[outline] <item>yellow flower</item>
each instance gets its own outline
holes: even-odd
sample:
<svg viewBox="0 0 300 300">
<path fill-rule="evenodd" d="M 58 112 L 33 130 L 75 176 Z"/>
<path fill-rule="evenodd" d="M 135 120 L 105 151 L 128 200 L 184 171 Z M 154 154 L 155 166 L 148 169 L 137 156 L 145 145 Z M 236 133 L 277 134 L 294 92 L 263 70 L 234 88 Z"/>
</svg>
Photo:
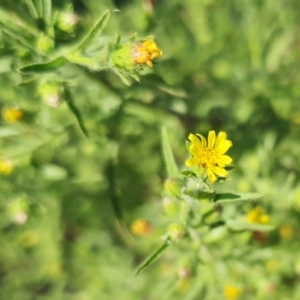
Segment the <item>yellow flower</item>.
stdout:
<svg viewBox="0 0 300 300">
<path fill-rule="evenodd" d="M 23 117 L 23 113 L 22 110 L 18 109 L 19 108 L 14 108 L 4 107 L 1 112 L 3 119 L 7 122 L 11 123 L 15 122 L 19 120 Z"/>
<path fill-rule="evenodd" d="M 217 136 L 214 130 L 208 132 L 208 142 L 205 137 L 200 134 L 190 134 L 188 138 L 191 142 L 188 147 L 190 152 L 193 157 L 186 161 L 186 165 L 189 167 L 196 166 L 201 167 L 205 170 L 210 181 L 213 183 L 217 181 L 217 175 L 221 177 L 226 177 L 229 173 L 225 170 L 225 166 L 232 163 L 232 159 L 229 155 L 224 155 L 227 151 L 232 145 L 232 141 L 227 140 L 227 136 L 225 132 L 221 131 Z"/>
<path fill-rule="evenodd" d="M 227 286 L 224 286 L 223 292 L 226 300 L 235 300 L 239 298 L 242 293 L 242 289 L 240 287 L 229 285 L 225 285 Z"/>
<path fill-rule="evenodd" d="M 151 67 L 153 65 L 152 60 L 156 58 L 158 58 L 162 56 L 162 51 L 152 39 L 149 39 L 145 41 L 136 45 L 133 49 L 133 56 L 136 64 L 146 64 Z"/>
<path fill-rule="evenodd" d="M 148 234 L 151 230 L 151 226 L 149 222 L 145 220 L 141 219 L 137 219 L 132 222 L 130 229 L 133 234 L 142 236 Z"/>
<path fill-rule="evenodd" d="M 14 165 L 13 164 L 10 160 L 4 159 L 2 160 L 0 160 L 0 173 L 4 175 L 10 175 L 14 169 Z"/>
<path fill-rule="evenodd" d="M 286 239 L 291 239 L 293 235 L 293 228 L 289 225 L 282 225 L 279 229 L 279 233 L 281 237 L 281 238 Z"/>
<path fill-rule="evenodd" d="M 257 206 L 248 213 L 247 217 L 247 221 L 251 223 L 264 224 L 268 224 L 270 220 L 269 214 L 268 216 L 265 211 L 263 207 Z"/>
</svg>

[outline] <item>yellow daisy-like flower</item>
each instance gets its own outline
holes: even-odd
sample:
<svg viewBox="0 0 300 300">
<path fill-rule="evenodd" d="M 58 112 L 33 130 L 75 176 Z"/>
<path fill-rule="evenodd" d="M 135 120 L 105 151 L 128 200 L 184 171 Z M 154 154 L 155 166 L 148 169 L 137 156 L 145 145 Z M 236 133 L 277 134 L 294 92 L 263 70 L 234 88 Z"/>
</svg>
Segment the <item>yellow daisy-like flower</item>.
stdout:
<svg viewBox="0 0 300 300">
<path fill-rule="evenodd" d="M 251 223 L 262 224 L 269 224 L 270 220 L 270 218 L 268 214 L 266 213 L 265 209 L 260 206 L 257 206 L 250 211 L 247 216 L 247 221 Z"/>
<path fill-rule="evenodd" d="M 206 138 L 200 134 L 190 134 L 188 138 L 192 143 L 188 146 L 189 150 L 193 157 L 186 161 L 186 165 L 189 167 L 196 166 L 204 168 L 210 181 L 213 183 L 217 181 L 217 175 L 221 177 L 227 177 L 228 173 L 224 166 L 231 164 L 233 160 L 230 156 L 224 155 L 227 151 L 232 145 L 232 141 L 227 140 L 227 136 L 225 132 L 221 131 L 217 136 L 214 130 L 208 132 L 208 137 L 207 141 Z"/>
<path fill-rule="evenodd" d="M 238 299 L 241 295 L 242 294 L 242 290 L 241 287 L 239 287 L 231 285 L 228 285 L 224 286 L 223 292 L 226 300 L 234 300 Z"/>
<path fill-rule="evenodd" d="M 152 60 L 156 58 L 158 58 L 162 56 L 162 51 L 152 39 L 150 39 L 136 45 L 133 50 L 133 56 L 136 64 L 146 64 L 151 67 L 153 65 Z"/>
<path fill-rule="evenodd" d="M 4 107 L 1 111 L 2 116 L 5 121 L 11 123 L 15 122 L 19 120 L 23 117 L 23 111 L 17 108 Z"/>
</svg>

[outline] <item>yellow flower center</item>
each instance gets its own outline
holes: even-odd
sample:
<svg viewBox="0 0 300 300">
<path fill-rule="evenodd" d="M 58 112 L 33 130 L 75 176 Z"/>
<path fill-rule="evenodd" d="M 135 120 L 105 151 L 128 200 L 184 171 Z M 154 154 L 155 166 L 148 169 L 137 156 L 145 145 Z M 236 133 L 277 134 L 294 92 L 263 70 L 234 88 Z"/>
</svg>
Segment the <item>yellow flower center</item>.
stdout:
<svg viewBox="0 0 300 300">
<path fill-rule="evenodd" d="M 210 149 L 206 148 L 201 154 L 201 157 L 199 158 L 200 162 L 200 165 L 205 168 L 209 167 L 210 166 L 216 165 L 217 160 L 219 156 L 218 152 L 214 149 Z"/>
</svg>

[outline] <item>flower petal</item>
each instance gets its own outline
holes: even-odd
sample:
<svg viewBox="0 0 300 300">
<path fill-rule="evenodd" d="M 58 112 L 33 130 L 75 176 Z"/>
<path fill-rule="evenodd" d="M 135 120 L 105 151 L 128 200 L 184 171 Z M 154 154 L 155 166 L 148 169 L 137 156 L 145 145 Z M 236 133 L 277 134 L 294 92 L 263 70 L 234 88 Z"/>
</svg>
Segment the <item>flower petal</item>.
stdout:
<svg viewBox="0 0 300 300">
<path fill-rule="evenodd" d="M 210 148 L 210 149 L 214 147 L 216 139 L 216 134 L 214 130 L 210 130 L 212 131 L 209 131 L 208 136 L 208 148 Z"/>
<path fill-rule="evenodd" d="M 222 177 L 226 177 L 228 174 L 228 172 L 223 168 L 216 166 L 215 166 L 210 169 L 217 175 Z"/>
<path fill-rule="evenodd" d="M 198 147 L 194 144 L 191 144 L 189 147 L 189 149 L 191 153 L 194 157 L 196 157 L 200 156 L 200 152 L 201 152 Z"/>
<path fill-rule="evenodd" d="M 207 174 L 210 181 L 211 182 L 213 183 L 217 181 L 217 178 L 213 171 L 211 169 L 207 169 Z"/>
<path fill-rule="evenodd" d="M 233 160 L 230 156 L 226 155 L 222 155 L 218 158 L 226 165 L 227 165 L 231 164 Z"/>
<path fill-rule="evenodd" d="M 224 141 L 220 144 L 216 148 L 219 153 L 219 154 L 223 155 L 222 154 L 226 153 L 228 149 L 232 146 L 232 142 L 230 140 L 226 140 Z"/>
<path fill-rule="evenodd" d="M 225 132 L 221 131 L 221 133 L 220 131 L 216 139 L 216 143 L 215 146 L 217 147 L 224 142 L 227 138 L 227 134 Z"/>
<path fill-rule="evenodd" d="M 200 134 L 196 134 L 196 136 L 200 138 L 202 142 L 203 147 L 206 147 L 207 143 L 206 138 Z"/>
<path fill-rule="evenodd" d="M 196 165 L 198 163 L 198 159 L 196 158 L 191 158 L 189 159 L 185 162 L 186 166 L 190 167 Z"/>
<path fill-rule="evenodd" d="M 204 148 L 203 141 L 200 140 L 197 136 L 193 134 L 189 134 L 188 138 L 201 152 Z"/>
</svg>

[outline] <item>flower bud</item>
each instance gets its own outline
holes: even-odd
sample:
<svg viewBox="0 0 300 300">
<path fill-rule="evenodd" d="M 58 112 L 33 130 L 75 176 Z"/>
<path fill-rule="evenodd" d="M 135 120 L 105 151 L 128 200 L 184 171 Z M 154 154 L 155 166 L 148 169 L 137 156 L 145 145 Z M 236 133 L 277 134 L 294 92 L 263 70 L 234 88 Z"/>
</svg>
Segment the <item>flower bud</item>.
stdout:
<svg viewBox="0 0 300 300">
<path fill-rule="evenodd" d="M 167 216 L 174 217 L 179 214 L 180 206 L 178 202 L 179 201 L 175 201 L 167 197 L 164 197 L 162 201 L 163 208 Z"/>
<path fill-rule="evenodd" d="M 178 180 L 171 178 L 169 178 L 165 181 L 164 186 L 164 191 L 166 192 L 167 196 L 172 196 L 178 198 L 180 195 L 180 186 Z"/>
<path fill-rule="evenodd" d="M 38 89 L 38 93 L 41 97 L 44 102 L 48 105 L 55 108 L 58 107 L 61 101 L 62 87 L 57 84 L 54 82 L 46 82 L 42 84 L 41 84 Z"/>
<path fill-rule="evenodd" d="M 181 224 L 173 223 L 168 228 L 168 234 L 170 237 L 172 241 L 177 242 L 182 238 L 185 232 L 184 228 Z"/>
<path fill-rule="evenodd" d="M 41 33 L 38 38 L 36 45 L 38 49 L 43 51 L 44 52 L 49 52 L 54 46 L 54 41 L 49 37 L 43 33 Z"/>
<path fill-rule="evenodd" d="M 59 12 L 58 15 L 56 24 L 58 28 L 62 31 L 69 33 L 72 33 L 78 23 L 79 19 L 77 15 L 70 11 L 61 11 L 63 12 Z"/>
<path fill-rule="evenodd" d="M 114 65 L 125 69 L 131 71 L 144 65 L 153 66 L 153 59 L 158 58 L 162 56 L 162 52 L 154 41 L 153 39 L 149 39 L 139 42 L 130 42 L 116 46 L 114 50 L 112 51 L 111 56 L 111 60 Z"/>
</svg>

